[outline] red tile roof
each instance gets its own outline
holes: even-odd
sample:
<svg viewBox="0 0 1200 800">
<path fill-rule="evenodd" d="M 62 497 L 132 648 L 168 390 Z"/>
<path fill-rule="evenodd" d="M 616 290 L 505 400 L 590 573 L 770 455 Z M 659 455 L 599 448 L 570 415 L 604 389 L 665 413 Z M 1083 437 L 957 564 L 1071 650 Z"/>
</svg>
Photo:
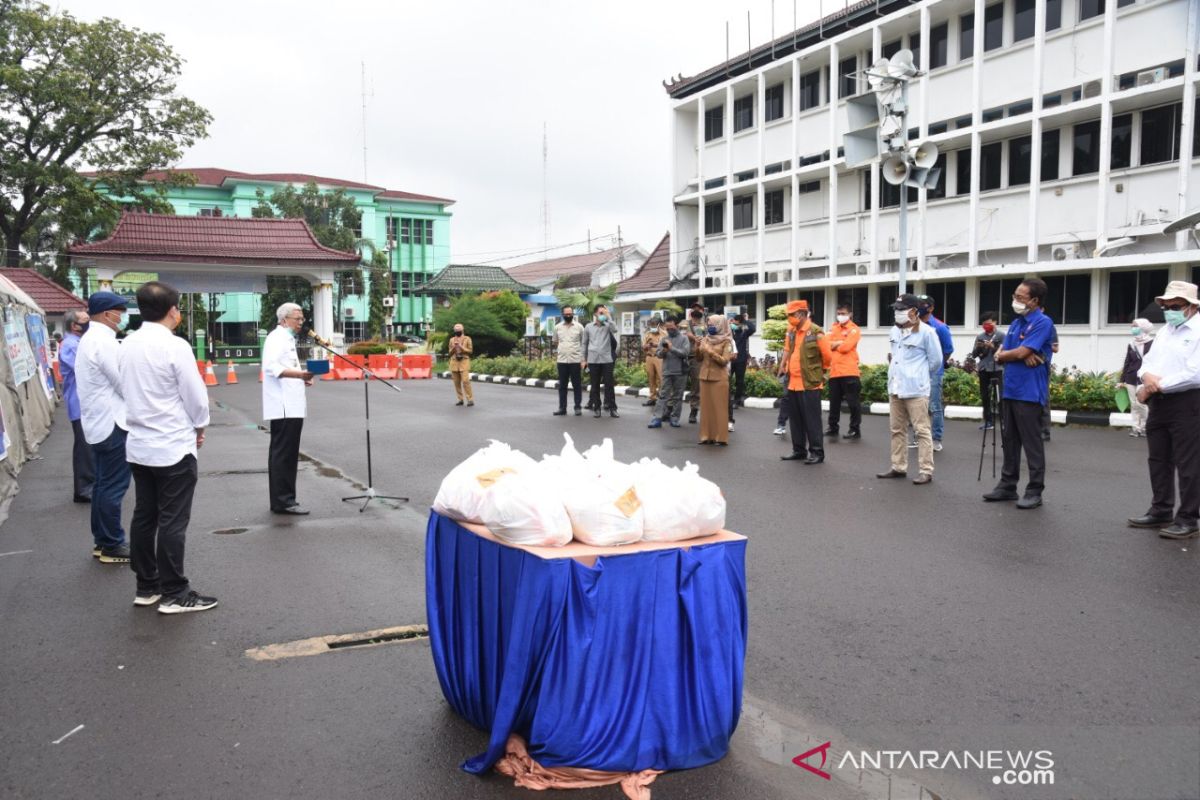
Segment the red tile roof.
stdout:
<svg viewBox="0 0 1200 800">
<path fill-rule="evenodd" d="M 46 314 L 61 314 L 72 309 L 86 309 L 88 303 L 33 269 L 21 268 L 0 269 L 0 276 L 6 278 L 31 297 Z"/>
<path fill-rule="evenodd" d="M 162 181 L 173 174 L 189 173 L 193 176 L 198 186 L 221 187 L 230 179 L 276 183 L 303 184 L 311 181 L 320 185 L 372 191 L 379 198 L 435 202 L 448 205 L 455 202 L 451 199 L 396 190 L 390 190 L 383 187 L 365 183 L 302 173 L 250 173 L 217 168 L 190 168 L 180 167 L 168 170 L 156 170 L 145 174 L 144 180 Z M 99 177 L 99 172 L 84 172 L 80 174 L 86 177 Z"/>
<path fill-rule="evenodd" d="M 631 277 L 618 283 L 618 294 L 641 292 L 663 291 L 670 288 L 670 236 L 669 231 L 651 253 L 638 272 Z"/>
<path fill-rule="evenodd" d="M 538 285 L 565 275 L 588 274 L 617 258 L 620 248 L 613 248 L 607 250 L 537 261 L 506 268 L 510 275 L 519 281 L 530 284 Z M 624 247 L 627 258 L 637 252 L 637 245 L 630 245 Z"/>
<path fill-rule="evenodd" d="M 193 262 L 222 264 L 294 262 L 357 265 L 361 259 L 358 254 L 338 251 L 319 244 L 304 220 L 179 216 L 125 212 L 110 238 L 99 242 L 70 246 L 67 252 L 73 256 L 130 257 L 145 261 Z"/>
</svg>

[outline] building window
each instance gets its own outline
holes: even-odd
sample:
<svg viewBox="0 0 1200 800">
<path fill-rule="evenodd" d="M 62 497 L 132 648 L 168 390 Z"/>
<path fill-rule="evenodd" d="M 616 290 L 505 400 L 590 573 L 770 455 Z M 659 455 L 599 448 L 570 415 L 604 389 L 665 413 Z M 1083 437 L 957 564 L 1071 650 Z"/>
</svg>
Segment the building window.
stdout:
<svg viewBox="0 0 1200 800">
<path fill-rule="evenodd" d="M 971 178 L 971 151 L 967 149 L 956 151 L 956 196 L 964 196 L 970 194 Z"/>
<path fill-rule="evenodd" d="M 896 286 L 892 284 L 885 284 L 877 286 L 878 308 L 878 326 L 882 328 L 892 328 L 895 324 L 895 313 L 893 306 L 898 296 L 898 291 Z"/>
<path fill-rule="evenodd" d="M 913 63 L 920 69 L 920 61 L 921 41 L 919 32 L 909 34 L 909 49 L 912 54 Z"/>
<path fill-rule="evenodd" d="M 1003 3 L 997 3 L 985 9 L 984 38 L 985 52 L 1000 48 L 1003 44 L 1003 32 L 1004 8 Z"/>
<path fill-rule="evenodd" d="M 999 120 L 1004 118 L 1005 112 L 1005 108 L 1001 106 L 983 110 L 981 113 L 981 123 L 985 124 Z"/>
<path fill-rule="evenodd" d="M 1046 0 L 1045 31 L 1057 30 L 1061 27 L 1062 9 L 1062 0 Z"/>
<path fill-rule="evenodd" d="M 768 122 L 780 119 L 784 116 L 784 84 L 781 83 L 767 88 L 765 92 L 764 119 Z"/>
<path fill-rule="evenodd" d="M 1134 319 L 1142 316 L 1142 310 L 1154 302 L 1154 298 L 1163 292 L 1168 281 L 1169 270 L 1165 269 L 1150 269 L 1131 271 L 1109 271 L 1108 303 L 1107 324 L 1128 324 Z"/>
<path fill-rule="evenodd" d="M 1132 113 L 1112 117 L 1111 146 L 1111 158 L 1110 165 L 1113 170 L 1131 166 Z"/>
<path fill-rule="evenodd" d="M 767 165 L 764 169 L 764 174 L 767 175 L 776 174 L 791 169 L 791 164 L 790 160 L 782 161 Z"/>
<path fill-rule="evenodd" d="M 901 197 L 900 194 L 901 186 L 883 182 L 881 186 L 880 208 L 887 208 L 899 206 Z M 908 202 L 911 206 L 919 201 L 919 190 L 913 187 L 908 187 Z"/>
<path fill-rule="evenodd" d="M 705 141 L 711 141 L 722 138 L 723 134 L 723 130 L 724 112 L 723 105 L 712 108 L 706 109 L 704 116 L 705 124 Z"/>
<path fill-rule="evenodd" d="M 862 210 L 867 211 L 872 208 L 871 170 L 861 170 L 862 177 L 863 197 Z"/>
<path fill-rule="evenodd" d="M 1021 278 L 1000 279 L 979 281 L 978 294 L 979 308 L 981 312 L 998 312 L 1000 316 L 1000 323 L 1007 325 L 1015 319 L 1015 315 L 1011 307 L 1011 295 L 1022 282 Z"/>
<path fill-rule="evenodd" d="M 718 235 L 723 233 L 724 212 L 724 201 L 714 203 L 705 205 L 705 235 Z"/>
<path fill-rule="evenodd" d="M 931 283 L 926 285 L 925 293 L 935 301 L 935 316 L 947 325 L 960 326 L 965 324 L 965 294 L 966 284 L 964 280 L 944 283 Z"/>
<path fill-rule="evenodd" d="M 1045 301 L 1045 310 L 1056 324 L 1090 324 L 1091 275 L 1084 273 L 1076 274 L 1043 276 L 1048 289 Z"/>
<path fill-rule="evenodd" d="M 927 199 L 930 200 L 940 199 L 946 197 L 946 184 L 948 180 L 947 167 L 947 153 L 939 153 L 938 157 L 933 168 L 938 171 L 938 175 L 935 184 L 927 189 Z"/>
<path fill-rule="evenodd" d="M 1181 103 L 1143 110 L 1141 116 L 1140 164 L 1144 165 L 1178 160 L 1180 153 L 1180 125 Z"/>
<path fill-rule="evenodd" d="M 868 287 L 843 288 L 837 289 L 837 306 L 850 306 L 852 322 L 865 327 L 868 323 L 867 317 L 868 305 Z"/>
<path fill-rule="evenodd" d="M 400 240 L 402 244 L 410 244 L 412 240 L 412 220 L 408 218 L 400 218 Z"/>
<path fill-rule="evenodd" d="M 735 231 L 749 229 L 755 227 L 754 214 L 754 195 L 744 195 L 733 199 L 733 228 Z"/>
<path fill-rule="evenodd" d="M 754 99 L 753 95 L 747 95 L 736 100 L 734 104 L 734 133 L 750 128 L 754 125 Z"/>
<path fill-rule="evenodd" d="M 930 28 L 930 69 L 935 69 L 944 66 L 948 63 L 948 22 Z"/>
<path fill-rule="evenodd" d="M 882 57 L 890 60 L 902 47 L 902 42 L 900 38 L 891 42 L 882 45 Z"/>
<path fill-rule="evenodd" d="M 959 46 L 959 60 L 962 61 L 971 58 L 973 54 L 974 20 L 973 12 L 960 16 L 960 23 Z"/>
<path fill-rule="evenodd" d="M 1035 0 L 1015 0 L 1013 25 L 1014 31 L 1014 42 L 1021 41 L 1032 37 L 1035 32 Z"/>
<path fill-rule="evenodd" d="M 1099 16 L 1105 13 L 1105 0 L 1079 0 L 1079 20 L 1082 21 L 1094 17 Z"/>
<path fill-rule="evenodd" d="M 1031 136 L 1021 136 L 1008 141 L 1009 152 L 1008 169 L 1008 185 L 1011 187 L 1023 185 L 1027 185 L 1030 181 L 1032 142 Z"/>
<path fill-rule="evenodd" d="M 716 178 L 705 180 L 704 187 L 705 190 L 710 190 L 719 188 L 725 185 L 726 180 L 724 176 Z"/>
<path fill-rule="evenodd" d="M 815 290 L 802 290 L 797 293 L 796 299 L 807 301 L 809 309 L 810 317 L 814 323 L 820 326 L 824 326 L 824 313 L 826 289 L 817 289 Z"/>
<path fill-rule="evenodd" d="M 754 179 L 757 175 L 757 169 L 752 169 L 746 171 L 735 173 L 734 178 L 734 182 L 737 183 Z"/>
<path fill-rule="evenodd" d="M 1060 133 L 1057 129 L 1042 132 L 1041 178 L 1042 182 L 1058 179 L 1059 175 Z"/>
<path fill-rule="evenodd" d="M 424 244 L 429 245 L 433 244 L 433 220 L 424 220 Z"/>
<path fill-rule="evenodd" d="M 801 75 L 800 81 L 799 94 L 800 109 L 801 111 L 817 107 L 820 103 L 819 88 L 819 71 L 814 71 Z"/>
<path fill-rule="evenodd" d="M 783 223 L 785 219 L 784 190 L 781 189 L 773 191 L 764 192 L 764 212 L 765 216 L 764 225 L 771 225 Z"/>
<path fill-rule="evenodd" d="M 1009 117 L 1019 116 L 1031 112 L 1033 107 L 1032 100 L 1027 100 L 1009 106 L 1007 112 Z"/>
<path fill-rule="evenodd" d="M 1098 172 L 1099 163 L 1099 153 L 1100 121 L 1095 121 L 1075 124 L 1073 132 L 1073 163 L 1072 174 L 1076 176 Z"/>
<path fill-rule="evenodd" d="M 1200 157 L 1200 124 L 1196 124 L 1200 121 L 1200 99 L 1197 99 L 1194 110 L 1193 125 L 1193 146 L 1192 151 L 1193 157 Z"/>
<path fill-rule="evenodd" d="M 758 276 L 754 273 L 747 273 L 745 274 L 737 274 L 733 276 L 733 285 L 736 286 L 753 285 L 758 283 Z M 735 303 L 731 303 L 731 305 L 737 305 L 736 301 Z"/>
<path fill-rule="evenodd" d="M 767 312 L 772 308 L 779 306 L 785 306 L 788 301 L 788 296 L 786 291 L 782 292 L 770 292 L 764 293 L 764 311 Z"/>
<path fill-rule="evenodd" d="M 797 184 L 797 193 L 800 194 L 819 192 L 821 187 L 821 183 L 819 180 Z"/>
<path fill-rule="evenodd" d="M 854 96 L 858 94 L 857 56 L 853 56 L 842 60 L 839 65 L 839 94 L 841 98 L 845 98 Z"/>
</svg>

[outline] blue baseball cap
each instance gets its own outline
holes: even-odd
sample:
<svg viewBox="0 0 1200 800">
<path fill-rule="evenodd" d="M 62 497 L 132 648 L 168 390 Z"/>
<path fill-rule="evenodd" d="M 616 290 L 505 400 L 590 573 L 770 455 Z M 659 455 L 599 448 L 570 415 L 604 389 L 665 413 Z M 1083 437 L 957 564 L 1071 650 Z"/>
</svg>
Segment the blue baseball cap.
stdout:
<svg viewBox="0 0 1200 800">
<path fill-rule="evenodd" d="M 128 304 L 127 300 L 122 296 L 110 291 L 99 291 L 90 296 L 88 302 L 88 315 L 95 315 L 113 309 L 126 309 Z"/>
</svg>

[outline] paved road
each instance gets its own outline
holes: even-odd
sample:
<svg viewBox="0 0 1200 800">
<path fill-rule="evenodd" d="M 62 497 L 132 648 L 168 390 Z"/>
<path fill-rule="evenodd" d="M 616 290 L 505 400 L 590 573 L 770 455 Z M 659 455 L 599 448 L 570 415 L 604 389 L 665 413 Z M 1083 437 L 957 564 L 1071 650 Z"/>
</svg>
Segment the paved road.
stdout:
<svg viewBox="0 0 1200 800">
<path fill-rule="evenodd" d="M 1196 548 L 1123 527 L 1123 518 L 1146 507 L 1144 443 L 1111 430 L 1055 429 L 1044 508 L 1027 513 L 979 502 L 979 434 L 971 423 L 949 422 L 934 484 L 924 487 L 872 478 L 886 464 L 885 419 L 867 418 L 861 443 L 830 445 L 827 464 L 812 468 L 776 460 L 788 447 L 772 435 L 774 412 L 742 411 L 729 449 L 699 448 L 695 429 L 647 431 L 645 410 L 627 399 L 621 419 L 553 418 L 554 392 L 521 387 L 478 385 L 476 408 L 456 408 L 448 381 L 404 382 L 402 394 L 371 386 L 375 489 L 414 498 L 410 506 L 358 512 L 336 501 L 366 477 L 361 424 L 362 384 L 323 384 L 313 389 L 302 449 L 321 463 L 306 465 L 299 487 L 314 516 L 294 524 L 264 514 L 266 436 L 251 427 L 258 414 L 258 383 L 213 389 L 222 407 L 205 451 L 188 567 L 198 588 L 220 594 L 222 606 L 210 614 L 167 620 L 129 605 L 133 579 L 86 559 L 86 512 L 62 501 L 70 431 L 60 419 L 39 460 L 28 465 L 9 521 L 0 529 L 0 552 L 35 551 L 0 558 L 0 629 L 10 646 L 2 651 L 0 795 L 23 797 L 214 796 L 527 797 L 498 777 L 479 779 L 457 771 L 457 762 L 483 748 L 484 736 L 446 711 L 423 642 L 261 663 L 241 655 L 256 645 L 423 621 L 422 523 L 443 474 L 491 437 L 503 439 L 535 456 L 560 448 L 564 429 L 583 447 L 611 435 L 620 459 L 654 455 L 676 465 L 693 459 L 730 499 L 729 527 L 747 534 L 751 631 L 746 673 L 746 711 L 729 758 L 713 767 L 660 777 L 655 798 L 811 798 L 987 797 L 1200 798 L 1200 705 L 1193 675 L 1200 661 Z M 790 757 L 827 741 L 834 767 L 848 750 L 1051 750 L 1055 764 L 1054 787 L 997 787 L 988 769 L 836 769 L 829 783 L 790 764 Z M 242 535 L 211 535 L 207 530 L 246 526 Z M 618 797 L 612 788 L 564 797 Z M 56 746 L 49 744 L 81 723 L 86 727 Z"/>
</svg>

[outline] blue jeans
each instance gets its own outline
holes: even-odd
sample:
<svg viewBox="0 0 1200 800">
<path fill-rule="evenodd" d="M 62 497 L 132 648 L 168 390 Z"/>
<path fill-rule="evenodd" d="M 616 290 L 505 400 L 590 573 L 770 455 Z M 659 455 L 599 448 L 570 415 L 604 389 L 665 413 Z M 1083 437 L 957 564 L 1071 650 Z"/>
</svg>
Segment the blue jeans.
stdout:
<svg viewBox="0 0 1200 800">
<path fill-rule="evenodd" d="M 121 524 L 121 506 L 131 480 L 130 468 L 126 460 L 126 431 L 115 425 L 113 432 L 104 442 L 92 445 L 94 460 L 95 479 L 91 508 L 91 526 L 95 545 L 103 548 L 112 548 L 125 544 L 126 534 Z"/>
<path fill-rule="evenodd" d="M 944 419 L 943 388 L 942 384 L 944 373 L 939 373 L 931 382 L 930 402 L 929 406 L 931 422 L 932 436 L 933 441 L 941 441 L 944 433 Z"/>
</svg>

